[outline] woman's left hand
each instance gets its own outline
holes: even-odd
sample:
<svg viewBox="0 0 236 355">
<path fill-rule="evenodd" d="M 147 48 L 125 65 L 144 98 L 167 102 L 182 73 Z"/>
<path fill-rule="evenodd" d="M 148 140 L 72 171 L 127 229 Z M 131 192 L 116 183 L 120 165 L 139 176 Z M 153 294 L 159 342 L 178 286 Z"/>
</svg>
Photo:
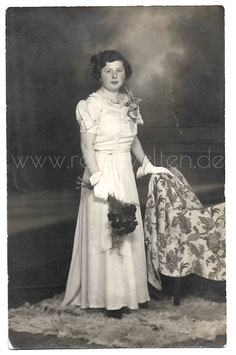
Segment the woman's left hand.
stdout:
<svg viewBox="0 0 236 355">
<path fill-rule="evenodd" d="M 137 170 L 136 177 L 139 178 L 145 175 L 150 174 L 159 174 L 164 173 L 168 175 L 169 177 L 173 177 L 174 176 L 171 171 L 163 167 L 157 167 L 151 164 L 151 162 L 148 162 L 146 165 L 142 166 Z"/>
</svg>

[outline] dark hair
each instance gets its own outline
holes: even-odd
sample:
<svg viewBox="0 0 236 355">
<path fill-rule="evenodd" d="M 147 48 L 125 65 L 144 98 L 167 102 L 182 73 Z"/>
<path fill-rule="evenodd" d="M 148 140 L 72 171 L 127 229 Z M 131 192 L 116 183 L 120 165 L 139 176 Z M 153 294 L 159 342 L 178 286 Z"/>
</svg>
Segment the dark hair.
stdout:
<svg viewBox="0 0 236 355">
<path fill-rule="evenodd" d="M 126 79 L 130 78 L 132 71 L 131 67 L 129 63 L 118 51 L 114 50 L 106 50 L 102 52 L 99 52 L 91 57 L 90 61 L 93 66 L 92 69 L 92 75 L 95 80 L 99 80 L 101 77 L 101 69 L 106 66 L 106 62 L 122 61 L 124 66 Z"/>
</svg>

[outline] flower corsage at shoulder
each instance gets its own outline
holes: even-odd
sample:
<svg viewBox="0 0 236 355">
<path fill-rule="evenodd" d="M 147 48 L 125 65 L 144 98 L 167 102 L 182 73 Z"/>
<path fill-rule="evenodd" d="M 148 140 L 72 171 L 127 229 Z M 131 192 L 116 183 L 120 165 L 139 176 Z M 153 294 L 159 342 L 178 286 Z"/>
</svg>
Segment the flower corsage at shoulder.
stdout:
<svg viewBox="0 0 236 355">
<path fill-rule="evenodd" d="M 142 99 L 134 97 L 132 90 L 128 90 L 126 87 L 126 93 L 124 101 L 124 105 L 129 108 L 128 109 L 127 114 L 135 123 L 139 124 L 143 124 L 143 122 L 139 109 L 139 102 L 143 101 L 142 100 Z"/>
</svg>

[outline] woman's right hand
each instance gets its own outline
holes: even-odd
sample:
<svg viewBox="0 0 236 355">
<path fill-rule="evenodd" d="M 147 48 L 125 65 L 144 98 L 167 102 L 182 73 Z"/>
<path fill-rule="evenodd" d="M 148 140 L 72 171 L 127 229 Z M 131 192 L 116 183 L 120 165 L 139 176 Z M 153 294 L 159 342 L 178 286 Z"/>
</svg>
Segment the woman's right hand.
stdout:
<svg viewBox="0 0 236 355">
<path fill-rule="evenodd" d="M 98 171 L 94 173 L 90 178 L 91 185 L 93 186 L 94 195 L 97 199 L 98 198 L 102 199 L 106 201 L 108 197 L 108 188 L 106 183 L 100 171 Z"/>
<path fill-rule="evenodd" d="M 93 191 L 96 198 L 100 198 L 106 201 L 108 197 L 108 188 L 106 183 L 102 175 L 99 181 L 94 187 Z"/>
</svg>

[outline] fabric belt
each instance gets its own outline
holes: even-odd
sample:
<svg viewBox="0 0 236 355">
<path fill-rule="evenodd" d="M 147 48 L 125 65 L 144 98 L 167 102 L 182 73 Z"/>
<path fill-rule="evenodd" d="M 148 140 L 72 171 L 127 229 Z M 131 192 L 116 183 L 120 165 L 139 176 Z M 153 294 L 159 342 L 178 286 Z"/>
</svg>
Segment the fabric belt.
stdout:
<svg viewBox="0 0 236 355">
<path fill-rule="evenodd" d="M 131 151 L 129 150 L 94 150 L 97 152 L 105 153 L 109 155 L 117 154 L 122 153 L 128 153 Z"/>
</svg>

